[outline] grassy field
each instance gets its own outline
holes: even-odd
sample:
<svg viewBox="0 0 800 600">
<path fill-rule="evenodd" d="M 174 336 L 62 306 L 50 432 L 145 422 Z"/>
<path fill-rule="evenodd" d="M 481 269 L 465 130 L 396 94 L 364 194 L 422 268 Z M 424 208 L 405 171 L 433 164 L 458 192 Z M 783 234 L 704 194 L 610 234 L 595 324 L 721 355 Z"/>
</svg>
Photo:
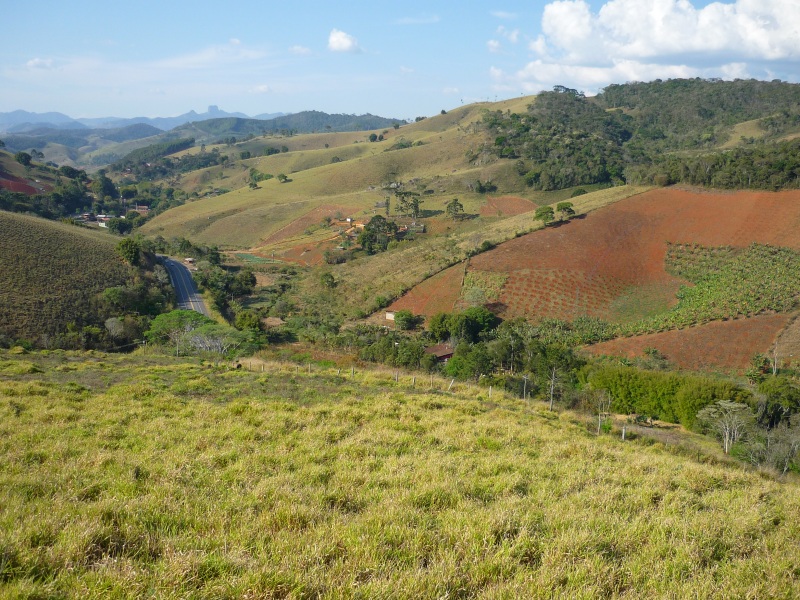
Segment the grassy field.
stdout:
<svg viewBox="0 0 800 600">
<path fill-rule="evenodd" d="M 38 339 L 43 335 L 52 335 L 64 329 L 69 322 L 83 323 L 93 314 L 95 296 L 105 288 L 124 284 L 129 276 L 129 271 L 115 251 L 118 239 L 105 232 L 96 231 L 28 216 L 0 211 L 0 256 L 2 260 L 0 271 L 0 332 L 13 338 Z"/>
<path fill-rule="evenodd" d="M 349 371 L 259 362 L 234 371 L 193 360 L 157 356 L 56 353 L 17 355 L 0 353 L 0 597 L 11 598 L 510 598 L 791 598 L 800 594 L 796 546 L 800 519 L 800 496 L 794 480 L 782 482 L 716 460 L 703 439 L 688 437 L 682 448 L 594 434 L 570 413 L 549 413 L 536 401 L 527 403 L 466 385 L 445 393 L 448 382 L 419 380 L 377 371 Z"/>
</svg>

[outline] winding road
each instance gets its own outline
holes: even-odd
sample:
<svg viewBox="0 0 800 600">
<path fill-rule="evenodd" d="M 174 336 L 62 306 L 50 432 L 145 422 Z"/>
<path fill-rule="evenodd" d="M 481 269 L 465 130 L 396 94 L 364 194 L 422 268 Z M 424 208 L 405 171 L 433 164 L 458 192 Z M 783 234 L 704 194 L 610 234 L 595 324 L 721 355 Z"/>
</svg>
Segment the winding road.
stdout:
<svg viewBox="0 0 800 600">
<path fill-rule="evenodd" d="M 178 302 L 178 308 L 182 309 L 193 310 L 202 314 L 211 317 L 202 299 L 198 293 L 189 270 L 186 266 L 179 262 L 164 256 L 159 256 L 168 273 L 173 286 L 175 290 Z"/>
</svg>

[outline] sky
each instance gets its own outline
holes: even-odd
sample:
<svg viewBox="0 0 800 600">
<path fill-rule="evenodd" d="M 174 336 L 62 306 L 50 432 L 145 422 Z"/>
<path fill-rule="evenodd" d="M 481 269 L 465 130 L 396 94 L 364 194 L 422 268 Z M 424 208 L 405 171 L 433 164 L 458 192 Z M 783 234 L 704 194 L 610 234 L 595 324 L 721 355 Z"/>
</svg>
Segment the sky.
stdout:
<svg viewBox="0 0 800 600">
<path fill-rule="evenodd" d="M 402 2 L 305 0 L 215 2 L 171 0 L 126 2 L 43 0 L 30 3 L 3 1 L 3 48 L 0 52 L 0 113 L 20 109 L 35 112 L 59 111 L 75 118 L 102 117 L 168 117 L 194 110 L 204 113 L 210 105 L 248 115 L 309 110 L 351 114 L 370 113 L 384 117 L 410 120 L 478 101 L 493 101 L 533 94 L 561 85 L 593 95 L 609 84 L 689 77 L 797 81 L 800 77 L 800 0 L 496 0 L 406 0 Z"/>
</svg>

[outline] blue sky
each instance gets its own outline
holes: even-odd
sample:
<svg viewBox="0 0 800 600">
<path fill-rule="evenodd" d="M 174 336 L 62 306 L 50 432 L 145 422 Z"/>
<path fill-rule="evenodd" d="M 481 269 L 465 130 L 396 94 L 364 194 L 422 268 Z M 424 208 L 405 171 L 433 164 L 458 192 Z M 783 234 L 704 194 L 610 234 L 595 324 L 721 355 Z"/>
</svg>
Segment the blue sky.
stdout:
<svg viewBox="0 0 800 600">
<path fill-rule="evenodd" d="M 472 102 L 510 98 L 564 85 L 592 94 L 611 83 L 684 77 L 757 78 L 797 82 L 800 75 L 800 0 L 691 0 L 417 1 L 288 1 L 186 2 L 171 0 L 129 2 L 40 0 L 34 3 L 6 2 L 3 8 L 3 50 L 0 54 L 0 113 L 20 109 L 38 112 L 59 111 L 74 117 L 174 116 L 193 109 L 203 113 L 209 105 L 249 114 L 319 110 L 331 113 L 371 113 L 392 118 L 413 119 Z"/>
</svg>

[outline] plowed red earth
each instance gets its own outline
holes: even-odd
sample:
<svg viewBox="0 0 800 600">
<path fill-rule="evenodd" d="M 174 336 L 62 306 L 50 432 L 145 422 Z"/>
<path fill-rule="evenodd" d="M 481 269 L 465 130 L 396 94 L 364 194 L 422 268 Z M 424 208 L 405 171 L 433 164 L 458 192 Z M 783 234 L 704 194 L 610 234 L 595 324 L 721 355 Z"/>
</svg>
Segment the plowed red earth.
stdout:
<svg viewBox="0 0 800 600">
<path fill-rule="evenodd" d="M 409 293 L 395 301 L 387 310 L 393 311 L 406 309 L 411 311 L 415 314 L 420 314 L 429 316 L 441 312 L 452 312 L 460 296 L 461 286 L 464 273 L 464 264 L 457 264 L 429 278 L 413 288 Z"/>
<path fill-rule="evenodd" d="M 470 269 L 508 273 L 509 277 L 499 299 L 501 316 L 548 317 L 572 318 L 586 314 L 612 320 L 640 317 L 646 312 L 646 306 L 641 308 L 642 314 L 620 314 L 614 302 L 623 296 L 635 296 L 639 289 L 647 289 L 648 303 L 671 304 L 682 281 L 666 273 L 664 261 L 668 243 L 696 243 L 707 246 L 746 246 L 753 242 L 800 248 L 800 192 L 762 193 L 703 193 L 674 189 L 660 189 L 627 199 L 578 219 L 506 242 L 497 248 L 472 259 Z"/>
<path fill-rule="evenodd" d="M 0 187 L 12 192 L 22 193 L 28 195 L 35 195 L 40 192 L 34 187 L 23 180 L 12 176 L 5 176 L 9 179 L 0 179 Z"/>
<path fill-rule="evenodd" d="M 683 281 L 665 273 L 667 243 L 696 243 L 701 245 L 744 247 L 754 242 L 800 249 L 800 191 L 720 193 L 670 188 L 655 190 L 629 198 L 557 227 L 550 227 L 510 241 L 471 259 L 470 270 L 508 273 L 508 279 L 494 308 L 502 318 L 521 316 L 534 320 L 544 317 L 572 319 L 583 314 L 617 322 L 644 317 L 658 307 L 663 310 L 676 303 L 675 294 Z M 604 352 L 623 353 L 630 351 L 639 356 L 645 347 L 656 347 L 681 366 L 715 365 L 739 369 L 746 365 L 754 353 L 766 351 L 785 323 L 783 315 L 709 324 L 696 328 L 609 342 Z M 403 307 L 425 315 L 432 301 L 430 288 L 423 292 L 413 289 L 403 299 Z M 441 292 L 450 299 L 453 291 L 449 288 Z"/>
<path fill-rule="evenodd" d="M 642 357 L 646 348 L 655 348 L 673 364 L 683 369 L 700 370 L 714 368 L 739 372 L 748 367 L 754 354 L 768 349 L 789 320 L 789 316 L 785 314 L 772 314 L 737 320 L 712 322 L 704 325 L 682 330 L 676 330 L 627 338 L 621 338 L 587 347 L 586 351 L 594 355 L 620 356 L 630 358 Z"/>
<path fill-rule="evenodd" d="M 487 204 L 480 208 L 480 215 L 488 217 L 495 216 L 513 216 L 533 211 L 537 205 L 528 200 L 519 197 L 511 196 L 504 196 L 502 197 L 488 197 Z"/>
<path fill-rule="evenodd" d="M 282 228 L 272 234 L 262 241 L 263 245 L 275 244 L 299 235 L 312 226 L 318 225 L 327 217 L 333 218 L 338 214 L 346 217 L 351 209 L 346 207 L 333 205 L 323 205 L 313 209 L 301 217 L 291 222 Z M 332 231 L 331 236 L 336 235 Z"/>
</svg>

